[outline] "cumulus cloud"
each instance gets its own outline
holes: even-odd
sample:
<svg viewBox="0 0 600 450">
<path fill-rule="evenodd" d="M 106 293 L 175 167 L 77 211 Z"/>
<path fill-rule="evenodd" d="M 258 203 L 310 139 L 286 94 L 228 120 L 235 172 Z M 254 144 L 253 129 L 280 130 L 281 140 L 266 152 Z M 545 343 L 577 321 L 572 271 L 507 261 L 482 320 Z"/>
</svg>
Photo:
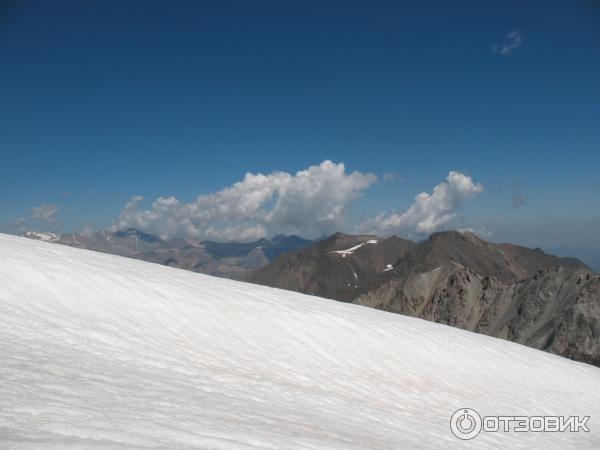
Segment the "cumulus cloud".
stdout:
<svg viewBox="0 0 600 450">
<path fill-rule="evenodd" d="M 497 45 L 493 46 L 493 52 L 498 53 L 504 56 L 508 56 L 522 45 L 523 39 L 521 32 L 517 30 L 511 30 L 506 34 L 504 42 L 502 45 Z"/>
<path fill-rule="evenodd" d="M 298 232 L 330 232 L 343 226 L 346 206 L 378 179 L 375 175 L 358 172 L 346 173 L 344 163 L 337 164 L 327 160 L 318 165 L 312 166 L 295 174 L 277 171 L 267 175 L 247 173 L 242 180 L 218 192 L 199 196 L 190 203 L 181 202 L 174 197 L 158 197 L 148 209 L 140 208 L 143 198 L 139 196 L 132 197 L 123 209 L 115 225 L 116 229 L 134 227 L 169 239 L 175 237 L 193 237 L 201 239 L 232 240 L 251 240 L 266 236 L 270 228 L 292 229 Z"/>
<path fill-rule="evenodd" d="M 32 217 L 39 220 L 44 222 L 54 227 L 58 227 L 59 222 L 57 218 L 58 208 L 55 204 L 43 204 L 32 208 Z"/>
<path fill-rule="evenodd" d="M 456 210 L 467 201 L 483 191 L 483 185 L 473 182 L 471 177 L 458 172 L 451 171 L 445 181 L 435 186 L 432 193 L 423 192 L 417 195 L 413 203 L 408 210 L 401 214 L 395 213 L 387 215 L 383 213 L 363 223 L 357 227 L 357 231 L 381 235 L 399 234 L 412 237 L 426 235 L 444 228 L 450 224 L 457 216 Z"/>
</svg>

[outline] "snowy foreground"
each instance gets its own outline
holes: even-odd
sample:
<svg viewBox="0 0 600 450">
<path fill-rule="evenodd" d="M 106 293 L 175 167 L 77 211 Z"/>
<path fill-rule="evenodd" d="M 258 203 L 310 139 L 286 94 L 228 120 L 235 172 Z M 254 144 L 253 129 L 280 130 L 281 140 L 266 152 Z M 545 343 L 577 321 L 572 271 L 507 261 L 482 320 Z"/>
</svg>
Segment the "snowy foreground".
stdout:
<svg viewBox="0 0 600 450">
<path fill-rule="evenodd" d="M 315 449 L 338 448 L 369 449 L 426 448 L 600 448 L 600 369 L 511 343 L 420 320 L 280 290 L 201 275 L 144 262 L 0 234 L 0 448 L 224 448 Z M 566 433 L 482 433 L 471 441 L 458 440 L 450 431 L 450 417 L 458 408 L 471 407 L 482 415 L 588 415 L 590 432 Z"/>
</svg>

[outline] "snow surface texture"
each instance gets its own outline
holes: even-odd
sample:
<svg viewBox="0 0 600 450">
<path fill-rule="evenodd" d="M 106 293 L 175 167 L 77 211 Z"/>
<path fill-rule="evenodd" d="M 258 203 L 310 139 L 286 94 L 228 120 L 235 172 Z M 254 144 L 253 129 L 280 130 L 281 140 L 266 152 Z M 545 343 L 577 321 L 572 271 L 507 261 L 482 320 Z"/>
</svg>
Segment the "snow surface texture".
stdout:
<svg viewBox="0 0 600 450">
<path fill-rule="evenodd" d="M 210 448 L 325 449 L 332 448 L 379 449 L 452 447 L 463 448 L 600 448 L 600 369 L 508 342 L 394 314 L 280 290 L 208 276 L 125 258 L 0 234 L 0 448 Z M 460 441 L 451 434 L 448 423 L 454 411 L 467 406 L 484 415 L 590 415 L 590 433 L 482 433 L 472 441 Z"/>
</svg>

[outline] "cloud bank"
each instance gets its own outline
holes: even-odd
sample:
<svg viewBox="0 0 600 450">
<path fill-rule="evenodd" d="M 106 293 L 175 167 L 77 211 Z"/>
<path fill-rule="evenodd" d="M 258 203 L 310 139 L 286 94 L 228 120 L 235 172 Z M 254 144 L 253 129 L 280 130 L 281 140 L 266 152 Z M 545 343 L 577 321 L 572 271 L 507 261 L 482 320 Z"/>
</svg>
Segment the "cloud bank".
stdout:
<svg viewBox="0 0 600 450">
<path fill-rule="evenodd" d="M 174 197 L 158 197 L 148 209 L 139 208 L 143 198 L 139 196 L 132 197 L 119 215 L 114 229 L 133 227 L 169 239 L 177 237 L 192 237 L 200 239 L 231 240 L 251 240 L 266 236 L 271 229 L 285 229 L 300 233 L 328 233 L 344 227 L 346 206 L 377 180 L 376 175 L 355 171 L 347 174 L 343 163 L 337 164 L 328 160 L 293 174 L 282 172 L 274 172 L 268 175 L 247 173 L 242 180 L 218 192 L 199 196 L 190 203 L 182 203 Z"/>
<path fill-rule="evenodd" d="M 136 228 L 166 239 L 185 237 L 225 241 L 232 240 L 247 241 L 265 237 L 276 232 L 291 232 L 304 235 L 324 234 L 348 229 L 345 219 L 345 213 L 349 204 L 377 181 L 376 175 L 355 171 L 347 174 L 344 163 L 335 163 L 328 160 L 293 174 L 277 171 L 267 175 L 247 173 L 242 180 L 217 192 L 199 196 L 190 203 L 181 202 L 174 197 L 159 197 L 147 208 L 142 207 L 143 197 L 133 196 L 123 209 L 115 224 L 114 229 Z M 431 194 L 426 192 L 418 194 L 410 208 L 403 213 L 381 214 L 355 227 L 355 231 L 386 236 L 394 234 L 409 237 L 424 236 L 436 231 L 450 227 L 458 216 L 457 209 L 467 201 L 483 191 L 483 185 L 474 182 L 470 176 L 452 170 L 445 180 L 434 187 Z"/>
<path fill-rule="evenodd" d="M 483 191 L 483 185 L 473 182 L 471 177 L 457 172 L 451 171 L 445 181 L 435 186 L 432 193 L 422 192 L 415 197 L 414 202 L 406 212 L 400 214 L 396 213 L 388 215 L 383 213 L 359 225 L 357 231 L 365 233 L 381 235 L 396 235 L 414 237 L 427 235 L 444 228 L 457 218 L 456 210 L 467 201 Z"/>
</svg>

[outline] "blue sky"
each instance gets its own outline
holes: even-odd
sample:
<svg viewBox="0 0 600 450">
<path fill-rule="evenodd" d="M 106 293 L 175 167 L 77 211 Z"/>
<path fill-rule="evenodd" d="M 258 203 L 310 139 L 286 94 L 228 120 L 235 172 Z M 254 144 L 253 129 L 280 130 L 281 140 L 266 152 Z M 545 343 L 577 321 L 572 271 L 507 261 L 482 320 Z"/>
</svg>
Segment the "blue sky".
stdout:
<svg viewBox="0 0 600 450">
<path fill-rule="evenodd" d="M 419 192 L 430 192 L 454 170 L 469 177 L 484 190 L 462 198 L 450 207 L 453 219 L 439 227 L 469 227 L 490 238 L 546 247 L 600 247 L 600 84 L 600 7 L 593 1 L 352 2 L 348 1 L 267 2 L 15 1 L 0 5 L 0 225 L 4 231 L 15 230 L 15 220 L 24 219 L 28 228 L 74 231 L 107 228 L 118 222 L 123 207 L 133 195 L 146 199 L 135 208 L 151 213 L 154 199 L 173 196 L 183 205 L 191 205 L 199 194 L 210 196 L 243 179 L 246 172 L 269 174 L 276 170 L 293 174 L 327 160 L 345 165 L 345 173 L 374 174 L 379 179 L 339 200 L 344 211 L 325 227 L 295 223 L 290 213 L 275 224 L 262 217 L 266 234 L 282 229 L 315 234 L 335 226 L 354 232 L 382 211 L 387 216 L 407 212 Z M 226 217 L 213 222 L 213 226 L 255 226 L 258 216 Z M 49 217 L 31 210 L 44 205 L 57 208 Z M 397 234 L 418 235 L 409 225 L 397 229 Z M 152 226 L 160 228 L 168 218 L 162 217 Z M 272 203 L 282 191 L 274 191 Z"/>
</svg>

